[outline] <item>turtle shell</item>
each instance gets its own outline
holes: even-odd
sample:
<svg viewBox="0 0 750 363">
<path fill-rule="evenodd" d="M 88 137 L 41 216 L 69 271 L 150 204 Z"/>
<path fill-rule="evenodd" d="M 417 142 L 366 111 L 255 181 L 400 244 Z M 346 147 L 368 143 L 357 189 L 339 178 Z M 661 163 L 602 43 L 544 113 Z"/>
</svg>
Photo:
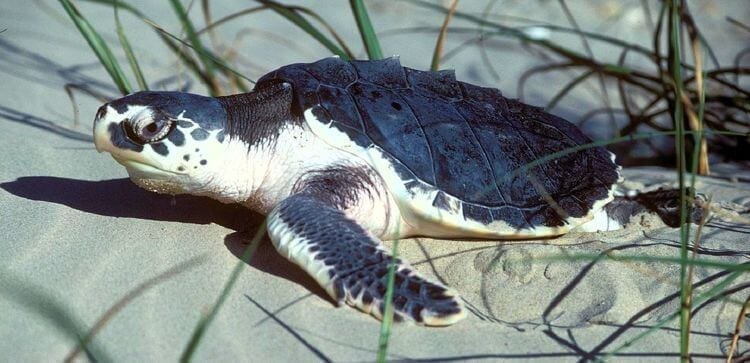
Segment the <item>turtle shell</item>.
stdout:
<svg viewBox="0 0 750 363">
<path fill-rule="evenodd" d="M 262 77 L 256 87 L 262 87 L 269 82 L 283 81 L 292 84 L 294 95 L 293 111 L 304 118 L 316 134 L 327 142 L 360 156 L 380 173 L 410 223 L 417 221 L 447 228 L 508 237 L 522 237 L 560 234 L 592 218 L 593 212 L 612 199 L 613 185 L 619 180 L 619 170 L 610 151 L 600 147 L 583 148 L 543 162 L 540 158 L 592 142 L 580 130 L 567 121 L 521 102 L 503 97 L 500 91 L 457 81 L 453 71 L 428 72 L 402 67 L 397 57 L 375 61 L 347 61 L 334 57 L 312 63 L 287 65 Z"/>
</svg>

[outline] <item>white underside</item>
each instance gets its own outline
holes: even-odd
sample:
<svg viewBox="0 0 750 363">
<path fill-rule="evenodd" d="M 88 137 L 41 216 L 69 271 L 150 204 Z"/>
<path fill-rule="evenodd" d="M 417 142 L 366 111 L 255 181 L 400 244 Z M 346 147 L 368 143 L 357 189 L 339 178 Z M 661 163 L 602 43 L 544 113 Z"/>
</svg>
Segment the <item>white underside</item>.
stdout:
<svg viewBox="0 0 750 363">
<path fill-rule="evenodd" d="M 589 221 L 584 223 L 573 229 L 573 231 L 580 232 L 602 232 L 618 230 L 624 227 L 617 221 L 608 217 L 606 212 L 603 208 L 594 213 L 594 218 Z"/>
<path fill-rule="evenodd" d="M 597 215 L 605 215 L 602 207 L 614 199 L 612 189 L 606 198 L 595 202 L 591 210 L 587 215 L 578 218 L 568 217 L 564 225 L 559 227 L 538 226 L 531 228 L 518 229 L 501 220 L 486 224 L 464 218 L 459 198 L 448 195 L 448 200 L 452 210 L 448 211 L 436 208 L 432 204 L 439 190 L 424 183 L 418 188 L 407 190 L 404 180 L 401 179 L 381 148 L 374 146 L 364 148 L 356 144 L 344 133 L 340 131 L 330 123 L 325 123 L 316 118 L 311 109 L 304 111 L 305 118 L 313 133 L 334 147 L 357 156 L 373 167 L 380 175 L 398 207 L 404 223 L 399 231 L 394 231 L 394 237 L 405 237 L 418 235 L 444 238 L 463 237 L 515 239 L 521 239 L 558 236 L 566 233 L 575 228 L 593 220 L 593 224 L 586 226 L 586 230 L 599 230 L 603 227 L 614 226 L 611 221 L 596 220 Z"/>
</svg>

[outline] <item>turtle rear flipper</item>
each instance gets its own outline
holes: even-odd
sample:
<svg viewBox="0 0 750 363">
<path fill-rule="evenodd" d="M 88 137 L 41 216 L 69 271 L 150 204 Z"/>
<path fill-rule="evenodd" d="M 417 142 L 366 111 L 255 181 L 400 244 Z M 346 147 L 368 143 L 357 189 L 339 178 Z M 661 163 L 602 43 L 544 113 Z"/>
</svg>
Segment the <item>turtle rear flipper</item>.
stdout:
<svg viewBox="0 0 750 363">
<path fill-rule="evenodd" d="M 279 253 L 304 269 L 322 286 L 335 301 L 353 306 L 380 319 L 384 316 L 388 266 L 394 259 L 385 249 L 379 240 L 367 232 L 340 210 L 315 197 L 304 194 L 297 194 L 286 199 L 271 212 L 267 221 L 269 234 Z M 464 317 L 465 312 L 457 296 L 447 288 L 437 283 L 426 280 L 403 261 L 396 258 L 397 268 L 393 293 L 394 320 L 410 320 L 422 325 L 450 325 Z"/>
<path fill-rule="evenodd" d="M 664 223 L 671 227 L 676 228 L 680 226 L 681 211 L 680 204 L 680 194 L 682 193 L 680 189 L 664 189 L 638 194 L 632 198 L 650 211 L 658 214 Z M 706 200 L 705 196 L 696 193 L 695 199 L 690 208 L 691 215 L 687 217 L 688 221 L 692 223 L 700 223 L 707 211 L 703 207 Z M 683 193 L 688 196 L 692 194 L 691 188 L 686 188 Z"/>
<path fill-rule="evenodd" d="M 680 189 L 661 189 L 645 192 L 622 193 L 611 201 L 595 214 L 593 219 L 577 227 L 578 231 L 585 232 L 610 231 L 620 229 L 632 222 L 633 217 L 644 212 L 656 214 L 669 227 L 676 228 L 680 226 L 681 213 L 680 206 Z M 701 194 L 696 194 L 690 208 L 690 215 L 687 219 L 692 223 L 700 223 L 707 216 L 706 197 Z M 688 189 L 684 192 L 689 196 L 692 190 Z"/>
<path fill-rule="evenodd" d="M 616 230 L 631 222 L 632 217 L 644 212 L 654 213 L 669 227 L 676 228 L 680 226 L 681 213 L 680 206 L 680 189 L 659 189 L 653 191 L 637 193 L 630 195 L 617 196 L 600 211 L 596 214 L 594 219 L 579 227 L 579 230 L 588 232 Z M 708 212 L 705 207 L 706 197 L 697 193 L 691 206 L 688 220 L 692 223 L 700 223 Z M 691 191 L 687 189 L 685 193 L 690 196 Z"/>
</svg>

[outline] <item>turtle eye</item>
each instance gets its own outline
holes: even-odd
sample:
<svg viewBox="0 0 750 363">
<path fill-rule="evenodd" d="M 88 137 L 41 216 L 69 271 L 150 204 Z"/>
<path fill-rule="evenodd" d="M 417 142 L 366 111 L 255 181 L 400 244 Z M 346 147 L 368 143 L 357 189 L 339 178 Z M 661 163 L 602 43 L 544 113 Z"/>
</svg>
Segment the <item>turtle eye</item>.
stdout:
<svg viewBox="0 0 750 363">
<path fill-rule="evenodd" d="M 125 120 L 122 124 L 129 139 L 134 142 L 140 145 L 158 142 L 166 137 L 173 128 L 174 122 L 168 118 L 158 118 L 154 119 L 149 117 L 140 119 L 134 122 L 131 120 Z"/>
</svg>

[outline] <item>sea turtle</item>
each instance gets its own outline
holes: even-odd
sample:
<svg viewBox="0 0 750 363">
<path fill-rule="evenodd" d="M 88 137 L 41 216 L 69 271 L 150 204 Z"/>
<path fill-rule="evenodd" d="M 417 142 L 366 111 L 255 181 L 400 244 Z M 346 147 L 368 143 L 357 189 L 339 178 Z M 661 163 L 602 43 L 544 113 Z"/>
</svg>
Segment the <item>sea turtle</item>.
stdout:
<svg viewBox="0 0 750 363">
<path fill-rule="evenodd" d="M 499 90 L 457 81 L 453 71 L 428 72 L 402 67 L 397 57 L 375 61 L 346 61 L 333 56 L 316 62 L 286 65 L 260 78 L 252 92 L 224 97 L 210 97 L 178 92 L 138 92 L 103 105 L 95 115 L 94 136 L 97 151 L 110 153 L 124 167 L 134 183 L 153 192 L 208 196 L 230 204 L 238 202 L 267 216 L 268 234 L 277 251 L 309 273 L 336 302 L 348 304 L 382 319 L 388 267 L 393 258 L 380 240 L 416 236 L 463 238 L 528 239 L 559 236 L 573 229 L 588 231 L 617 229 L 643 208 L 645 200 L 664 200 L 663 194 L 636 198 L 615 197 L 615 188 L 620 176 L 613 154 L 601 147 L 583 148 L 530 166 L 544 156 L 592 142 L 572 124 L 541 109 L 502 96 Z M 466 312 L 456 293 L 438 282 L 423 277 L 404 261 L 398 258 L 393 304 L 396 318 L 426 325 L 449 325 L 461 319 Z"/>
</svg>

